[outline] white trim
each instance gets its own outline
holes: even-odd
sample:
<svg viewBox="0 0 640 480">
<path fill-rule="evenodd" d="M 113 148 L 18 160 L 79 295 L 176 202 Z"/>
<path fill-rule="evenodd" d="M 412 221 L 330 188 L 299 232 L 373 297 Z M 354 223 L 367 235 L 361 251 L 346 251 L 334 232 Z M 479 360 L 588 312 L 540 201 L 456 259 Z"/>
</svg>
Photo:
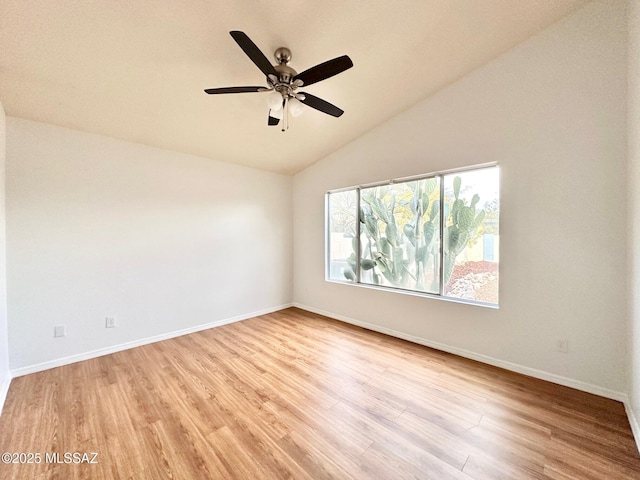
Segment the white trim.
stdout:
<svg viewBox="0 0 640 480">
<path fill-rule="evenodd" d="M 458 167 L 445 170 L 441 170 L 425 174 L 420 174 L 384 180 L 334 189 L 327 190 L 325 194 L 339 193 L 343 191 L 368 188 L 379 186 L 388 185 L 432 178 L 439 176 L 441 177 L 447 175 L 496 167 L 500 164 L 496 161 L 479 164 L 470 166 Z"/>
<path fill-rule="evenodd" d="M 12 378 L 11 372 L 8 372 L 0 385 L 0 415 L 1 415 L 5 403 Z"/>
<path fill-rule="evenodd" d="M 634 412 L 630 402 L 628 398 L 626 398 L 623 403 L 624 403 L 625 409 L 636 444 L 636 445 L 640 453 L 640 426 Z"/>
<path fill-rule="evenodd" d="M 11 378 L 25 375 L 78 362 L 145 345 L 193 333 L 228 324 L 271 313 L 294 306 L 290 303 L 275 307 L 216 321 L 201 325 L 184 329 L 174 331 L 121 344 L 60 358 L 45 362 L 16 369 L 11 371 Z"/>
<path fill-rule="evenodd" d="M 366 329 L 375 331 L 449 353 L 474 360 L 511 371 L 565 386 L 611 399 L 623 402 L 627 399 L 626 393 L 618 392 L 588 383 L 499 359 L 441 343 L 432 341 L 427 339 L 348 317 L 329 312 L 294 302 L 292 306 L 358 326 Z"/>
</svg>

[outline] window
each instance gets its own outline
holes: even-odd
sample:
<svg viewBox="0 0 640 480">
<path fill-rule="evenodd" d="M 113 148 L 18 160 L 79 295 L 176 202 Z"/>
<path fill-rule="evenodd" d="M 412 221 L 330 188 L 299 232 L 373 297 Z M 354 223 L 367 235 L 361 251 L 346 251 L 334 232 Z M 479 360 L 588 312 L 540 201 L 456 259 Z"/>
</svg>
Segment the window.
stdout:
<svg viewBox="0 0 640 480">
<path fill-rule="evenodd" d="M 399 180 L 368 186 L 355 187 L 327 193 L 327 280 L 397 289 L 491 305 L 498 305 L 499 221 L 499 170 L 496 165 L 454 172 L 428 175 L 417 178 Z"/>
</svg>

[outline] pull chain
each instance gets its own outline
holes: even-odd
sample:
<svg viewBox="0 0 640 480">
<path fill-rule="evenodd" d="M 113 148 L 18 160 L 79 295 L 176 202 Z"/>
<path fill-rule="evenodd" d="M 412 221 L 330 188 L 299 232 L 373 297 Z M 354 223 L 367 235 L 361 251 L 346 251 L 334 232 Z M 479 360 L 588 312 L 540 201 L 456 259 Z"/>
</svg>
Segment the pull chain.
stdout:
<svg viewBox="0 0 640 480">
<path fill-rule="evenodd" d="M 283 123 L 281 131 L 284 132 L 289 129 L 288 114 L 288 95 L 286 98 L 285 96 L 283 108 L 284 109 L 283 114 Z"/>
</svg>

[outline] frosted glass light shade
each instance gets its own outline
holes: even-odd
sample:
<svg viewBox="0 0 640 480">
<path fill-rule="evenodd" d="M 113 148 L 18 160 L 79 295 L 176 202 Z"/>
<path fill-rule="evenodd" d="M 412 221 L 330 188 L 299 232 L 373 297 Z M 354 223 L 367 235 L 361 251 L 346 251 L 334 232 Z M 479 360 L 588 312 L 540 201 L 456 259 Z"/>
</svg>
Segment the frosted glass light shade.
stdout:
<svg viewBox="0 0 640 480">
<path fill-rule="evenodd" d="M 284 110 L 281 107 L 280 109 L 275 111 L 273 110 L 270 111 L 269 115 L 274 118 L 278 119 L 282 119 Z"/>
<path fill-rule="evenodd" d="M 282 96 L 278 91 L 274 91 L 268 94 L 267 101 L 269 107 L 272 111 L 276 111 L 281 110 L 283 105 L 282 106 L 283 100 Z"/>
<path fill-rule="evenodd" d="M 297 117 L 299 116 L 304 112 L 305 108 L 304 104 L 295 98 L 291 98 L 288 103 L 289 105 L 289 111 L 293 117 Z"/>
</svg>

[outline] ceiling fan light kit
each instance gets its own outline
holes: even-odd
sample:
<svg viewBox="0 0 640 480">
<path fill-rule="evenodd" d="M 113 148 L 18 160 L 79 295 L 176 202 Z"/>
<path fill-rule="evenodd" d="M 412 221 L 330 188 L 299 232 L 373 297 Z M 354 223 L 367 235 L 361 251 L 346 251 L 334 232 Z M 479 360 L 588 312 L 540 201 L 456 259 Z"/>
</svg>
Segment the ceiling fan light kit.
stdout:
<svg viewBox="0 0 640 480">
<path fill-rule="evenodd" d="M 337 118 L 345 112 L 337 107 L 324 100 L 305 92 L 297 92 L 298 88 L 313 84 L 336 75 L 352 67 L 353 63 L 348 56 L 344 55 L 325 62 L 310 68 L 299 74 L 288 65 L 292 57 L 291 51 L 284 47 L 277 48 L 274 54 L 277 64 L 273 66 L 266 57 L 244 32 L 238 31 L 230 31 L 231 36 L 250 59 L 265 75 L 268 86 L 248 86 L 205 89 L 206 94 L 248 93 L 253 92 L 270 92 L 267 98 L 267 102 L 269 109 L 268 126 L 277 126 L 282 119 L 282 131 L 288 130 L 288 122 L 289 113 L 293 118 L 301 115 L 307 106 Z"/>
</svg>

